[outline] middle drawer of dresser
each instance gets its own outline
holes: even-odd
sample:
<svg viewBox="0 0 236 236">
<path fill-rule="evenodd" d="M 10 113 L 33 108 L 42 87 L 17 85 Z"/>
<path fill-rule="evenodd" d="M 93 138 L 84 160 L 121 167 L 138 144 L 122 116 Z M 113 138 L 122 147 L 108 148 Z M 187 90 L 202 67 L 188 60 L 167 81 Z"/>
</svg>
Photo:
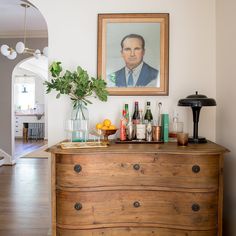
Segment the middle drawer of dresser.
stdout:
<svg viewBox="0 0 236 236">
<path fill-rule="evenodd" d="M 155 224 L 168 225 L 174 227 L 178 226 L 183 229 L 204 230 L 217 228 L 217 198 L 217 192 L 201 193 L 175 192 L 163 191 L 126 191 L 122 190 L 118 191 L 92 191 L 86 192 L 57 190 L 57 222 L 59 227 L 66 228 L 80 228 L 88 226 L 92 227 L 95 225 L 99 227 L 114 225 L 122 226 L 126 223 L 132 224 L 157 225 Z"/>
<path fill-rule="evenodd" d="M 57 155 L 56 162 L 56 185 L 63 187 L 78 187 L 82 188 L 120 186 L 135 186 L 183 188 L 206 189 L 214 190 L 218 188 L 218 183 L 219 167 L 217 155 L 210 155 L 206 156 L 202 155 L 185 155 L 163 154 L 111 154 L 105 154 L 75 155 L 71 156 L 67 155 Z"/>
</svg>

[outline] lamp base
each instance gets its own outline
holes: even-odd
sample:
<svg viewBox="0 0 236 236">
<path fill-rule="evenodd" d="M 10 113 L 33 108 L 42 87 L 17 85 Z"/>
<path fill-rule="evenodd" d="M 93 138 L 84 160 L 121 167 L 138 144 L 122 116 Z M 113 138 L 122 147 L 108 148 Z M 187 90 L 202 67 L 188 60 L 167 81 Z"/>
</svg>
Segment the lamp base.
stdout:
<svg viewBox="0 0 236 236">
<path fill-rule="evenodd" d="M 188 142 L 191 143 L 207 143 L 207 141 L 205 137 L 199 137 L 197 138 L 189 137 Z"/>
</svg>

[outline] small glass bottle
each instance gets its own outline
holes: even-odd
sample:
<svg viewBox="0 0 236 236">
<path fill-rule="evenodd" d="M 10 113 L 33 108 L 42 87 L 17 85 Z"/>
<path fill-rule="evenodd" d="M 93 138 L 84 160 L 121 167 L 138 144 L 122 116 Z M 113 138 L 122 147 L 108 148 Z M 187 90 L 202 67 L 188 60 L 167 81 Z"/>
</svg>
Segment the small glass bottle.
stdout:
<svg viewBox="0 0 236 236">
<path fill-rule="evenodd" d="M 178 112 L 177 114 L 176 110 L 173 115 L 172 124 L 171 122 L 169 137 L 174 139 L 175 141 L 177 137 L 177 133 L 182 132 L 183 132 L 183 122 L 179 122 Z"/>
<path fill-rule="evenodd" d="M 175 111 L 173 117 L 171 126 L 170 130 L 171 128 L 169 135 L 170 138 L 176 138 L 177 136 L 177 127 L 178 119 L 178 115 Z"/>
</svg>

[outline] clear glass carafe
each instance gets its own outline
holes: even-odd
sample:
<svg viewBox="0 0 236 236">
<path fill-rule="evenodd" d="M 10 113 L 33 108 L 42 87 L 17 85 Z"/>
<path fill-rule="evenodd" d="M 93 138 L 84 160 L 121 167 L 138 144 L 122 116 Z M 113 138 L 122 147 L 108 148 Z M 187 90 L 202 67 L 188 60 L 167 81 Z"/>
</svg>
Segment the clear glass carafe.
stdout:
<svg viewBox="0 0 236 236">
<path fill-rule="evenodd" d="M 67 128 L 66 128 L 69 134 L 69 137 L 70 141 L 75 142 L 85 142 L 88 140 L 89 130 L 89 113 L 87 108 L 82 101 L 77 101 L 75 106 L 73 108 L 71 116 L 71 119 L 67 121 Z"/>
</svg>

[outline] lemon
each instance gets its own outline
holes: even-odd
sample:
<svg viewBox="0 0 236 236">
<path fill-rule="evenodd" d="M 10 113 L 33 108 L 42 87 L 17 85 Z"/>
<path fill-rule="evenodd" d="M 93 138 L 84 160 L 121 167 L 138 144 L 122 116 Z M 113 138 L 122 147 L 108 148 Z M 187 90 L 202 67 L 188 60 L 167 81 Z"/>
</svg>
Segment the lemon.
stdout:
<svg viewBox="0 0 236 236">
<path fill-rule="evenodd" d="M 116 126 L 114 125 L 110 125 L 109 128 L 109 130 L 115 130 L 116 128 Z"/>
<path fill-rule="evenodd" d="M 108 130 L 108 127 L 104 125 L 101 129 L 104 130 Z"/>
<path fill-rule="evenodd" d="M 103 122 L 103 126 L 109 127 L 111 125 L 111 121 L 109 119 L 105 119 Z"/>
<path fill-rule="evenodd" d="M 102 129 L 103 125 L 104 124 L 98 123 L 96 125 L 96 129 Z"/>
</svg>

